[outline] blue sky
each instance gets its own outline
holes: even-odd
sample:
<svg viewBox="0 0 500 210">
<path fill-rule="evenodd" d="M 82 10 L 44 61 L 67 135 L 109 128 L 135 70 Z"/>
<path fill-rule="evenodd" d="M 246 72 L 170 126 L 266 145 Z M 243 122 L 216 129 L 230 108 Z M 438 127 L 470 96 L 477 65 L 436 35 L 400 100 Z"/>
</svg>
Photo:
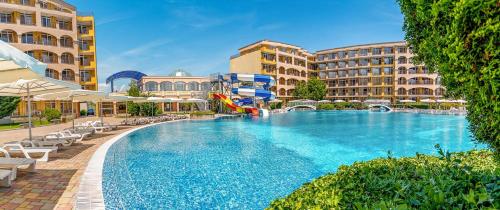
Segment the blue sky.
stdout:
<svg viewBox="0 0 500 210">
<path fill-rule="evenodd" d="M 312 52 L 318 50 L 348 45 L 389 41 L 398 41 L 404 38 L 402 27 L 403 17 L 395 0 L 241 0 L 132 0 L 128 1 L 118 0 L 66 0 L 81 11 L 94 13 L 96 21 L 99 81 L 103 82 L 108 75 L 123 70 L 134 69 L 150 75 L 164 75 L 176 69 L 183 69 L 197 75 L 206 75 L 216 72 L 228 72 L 230 56 L 237 53 L 238 48 L 262 39 L 268 39 L 298 45 Z"/>
</svg>

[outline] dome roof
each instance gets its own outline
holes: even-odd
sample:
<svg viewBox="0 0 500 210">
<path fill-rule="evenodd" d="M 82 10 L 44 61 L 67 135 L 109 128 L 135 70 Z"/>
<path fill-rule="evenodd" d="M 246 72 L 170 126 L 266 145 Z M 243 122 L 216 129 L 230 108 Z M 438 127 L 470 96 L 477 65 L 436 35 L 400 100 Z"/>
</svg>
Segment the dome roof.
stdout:
<svg viewBox="0 0 500 210">
<path fill-rule="evenodd" d="M 177 69 L 179 70 L 176 70 L 168 75 L 168 76 L 179 77 L 188 77 L 192 76 L 191 74 L 181 69 Z"/>
</svg>

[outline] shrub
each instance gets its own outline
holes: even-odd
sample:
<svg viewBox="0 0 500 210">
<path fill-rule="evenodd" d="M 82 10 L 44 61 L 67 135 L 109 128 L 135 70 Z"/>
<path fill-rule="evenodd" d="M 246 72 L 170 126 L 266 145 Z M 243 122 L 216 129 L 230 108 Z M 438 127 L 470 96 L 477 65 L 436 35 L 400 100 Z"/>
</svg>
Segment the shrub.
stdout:
<svg viewBox="0 0 500 210">
<path fill-rule="evenodd" d="M 216 114 L 212 111 L 208 110 L 206 111 L 196 111 L 191 113 L 191 115 L 199 116 L 206 115 L 212 115 Z"/>
<path fill-rule="evenodd" d="M 48 109 L 45 109 L 42 113 L 43 116 L 50 122 L 55 119 L 59 119 L 61 116 L 61 112 L 59 110 L 50 108 L 46 108 Z"/>
<path fill-rule="evenodd" d="M 87 116 L 87 111 L 85 110 L 80 110 L 80 116 Z"/>
<path fill-rule="evenodd" d="M 273 201 L 269 207 L 273 209 L 393 209 L 437 209 L 466 209 L 485 208 L 496 209 L 500 208 L 500 168 L 495 162 L 491 151 L 484 150 L 459 153 L 448 153 L 440 150 L 441 157 L 417 154 L 416 157 L 407 157 L 396 159 L 391 157 L 385 158 L 380 158 L 365 162 L 357 162 L 350 166 L 341 166 L 336 173 L 328 174 L 304 185 L 287 197 Z"/>
<path fill-rule="evenodd" d="M 282 102 L 277 102 L 279 103 L 271 103 L 270 106 L 271 111 L 272 110 L 277 109 L 281 109 L 282 107 Z"/>
<path fill-rule="evenodd" d="M 20 103 L 20 98 L 18 97 L 0 96 L 0 119 L 11 115 L 13 111 L 17 108 L 19 101 Z"/>
</svg>

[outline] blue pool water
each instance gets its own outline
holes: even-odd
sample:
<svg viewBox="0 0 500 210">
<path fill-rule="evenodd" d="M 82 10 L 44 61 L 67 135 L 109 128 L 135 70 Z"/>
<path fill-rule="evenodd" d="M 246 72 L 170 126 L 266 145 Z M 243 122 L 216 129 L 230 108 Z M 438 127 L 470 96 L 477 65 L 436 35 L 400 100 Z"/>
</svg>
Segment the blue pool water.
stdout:
<svg viewBox="0 0 500 210">
<path fill-rule="evenodd" d="M 254 119 L 246 118 L 226 120 L 181 122 L 163 124 L 139 130 L 123 138 L 114 144 L 107 153 L 104 167 L 103 186 L 106 207 L 112 209 L 263 209 L 274 199 L 288 194 L 305 183 L 328 172 L 334 172 L 340 165 L 387 156 L 388 149 L 396 156 L 412 156 L 417 153 L 437 154 L 433 146 L 438 143 L 445 149 L 452 151 L 465 151 L 476 147 L 467 129 L 467 122 L 464 117 L 402 113 L 378 113 L 363 111 L 335 111 L 333 112 L 296 112 L 275 115 L 267 119 Z"/>
</svg>

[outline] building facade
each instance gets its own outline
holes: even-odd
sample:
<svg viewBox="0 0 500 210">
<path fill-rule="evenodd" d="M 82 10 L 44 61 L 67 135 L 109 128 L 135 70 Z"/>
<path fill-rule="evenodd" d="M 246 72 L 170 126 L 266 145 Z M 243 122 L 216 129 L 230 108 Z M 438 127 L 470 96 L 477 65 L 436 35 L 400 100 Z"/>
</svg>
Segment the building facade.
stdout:
<svg viewBox="0 0 500 210">
<path fill-rule="evenodd" d="M 61 0 L 0 0 L 0 40 L 8 43 L 28 54 L 40 61 L 46 63 L 48 67 L 45 72 L 45 76 L 61 80 L 77 83 L 81 85 L 83 89 L 97 90 L 97 78 L 95 38 L 95 26 L 93 17 L 90 15 L 79 16 L 75 7 Z M 64 113 L 71 111 L 65 101 L 56 101 L 52 102 L 38 102 L 33 104 L 35 112 L 40 111 L 47 107 L 59 109 Z M 22 115 L 26 115 L 25 103 L 21 102 L 17 114 Z"/>
<path fill-rule="evenodd" d="M 336 48 L 318 51 L 311 55 L 307 53 L 306 67 L 300 69 L 305 71 L 305 81 L 310 77 L 317 77 L 325 82 L 328 89 L 326 99 L 351 101 L 356 100 L 363 101 L 369 99 L 387 99 L 393 101 L 408 99 L 416 101 L 427 98 L 434 99 L 443 97 L 444 90 L 440 83 L 440 78 L 436 73 L 432 73 L 423 65 L 413 65 L 412 60 L 413 54 L 405 42 L 388 42 Z M 249 56 L 240 50 L 240 54 L 231 58 L 230 72 L 258 73 L 259 67 L 247 60 L 255 60 L 255 55 Z M 287 100 L 293 96 L 294 84 L 287 81 L 294 78 L 282 76 L 279 69 L 275 76 L 278 82 L 277 97 Z M 282 59 L 277 59 L 277 68 L 283 67 L 281 72 L 288 73 L 289 69 L 293 71 L 298 66 L 283 65 Z M 262 45 L 266 43 L 275 43 L 268 41 L 261 41 Z M 279 84 L 286 84 L 285 88 Z M 260 52 L 263 58 L 264 53 Z"/>
<path fill-rule="evenodd" d="M 297 83 L 303 81 L 305 82 L 313 71 L 310 71 L 314 62 L 314 58 L 312 54 L 301 48 L 293 45 L 265 40 L 264 40 L 246 46 L 239 49 L 239 54 L 231 57 L 230 62 L 230 73 L 236 73 L 259 74 L 272 75 L 276 80 L 276 86 L 270 89 L 275 92 L 277 97 L 283 99 L 291 99 L 293 96 L 293 91 Z"/>
<path fill-rule="evenodd" d="M 187 99 L 194 98 L 205 99 L 208 95 L 207 93 L 211 90 L 212 86 L 209 77 L 193 76 L 189 73 L 182 70 L 177 70 L 165 76 L 143 76 L 140 81 L 138 81 L 139 86 L 142 91 L 146 92 L 158 97 L 181 99 Z"/>
</svg>

